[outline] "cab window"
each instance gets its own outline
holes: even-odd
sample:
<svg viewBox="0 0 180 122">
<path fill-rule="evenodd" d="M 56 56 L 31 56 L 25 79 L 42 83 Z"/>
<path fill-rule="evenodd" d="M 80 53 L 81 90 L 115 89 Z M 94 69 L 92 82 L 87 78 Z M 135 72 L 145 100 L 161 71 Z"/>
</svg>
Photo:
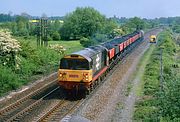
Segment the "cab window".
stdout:
<svg viewBox="0 0 180 122">
<path fill-rule="evenodd" d="M 89 70 L 90 69 L 89 64 L 89 62 L 87 60 L 83 59 L 70 59 L 66 58 L 68 59 L 64 58 L 62 60 L 61 58 L 60 67 L 61 69 L 65 69 L 78 70 Z"/>
</svg>

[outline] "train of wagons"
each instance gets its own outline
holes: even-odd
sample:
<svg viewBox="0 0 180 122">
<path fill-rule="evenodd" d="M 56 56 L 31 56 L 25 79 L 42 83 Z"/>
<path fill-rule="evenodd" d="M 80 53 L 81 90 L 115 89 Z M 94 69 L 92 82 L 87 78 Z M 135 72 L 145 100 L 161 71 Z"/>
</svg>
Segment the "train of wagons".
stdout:
<svg viewBox="0 0 180 122">
<path fill-rule="evenodd" d="M 121 61 L 124 56 L 130 52 L 134 51 L 135 48 L 143 41 L 144 35 L 143 31 L 139 30 L 127 35 L 119 37 L 117 37 L 107 42 L 95 46 L 91 46 L 82 50 L 73 53 L 65 56 L 61 59 L 60 63 L 60 67 L 58 71 L 58 83 L 60 87 L 67 91 L 71 92 L 82 93 L 88 94 L 93 90 L 95 86 L 99 84 L 108 73 L 113 67 L 115 65 L 120 61 Z"/>
</svg>

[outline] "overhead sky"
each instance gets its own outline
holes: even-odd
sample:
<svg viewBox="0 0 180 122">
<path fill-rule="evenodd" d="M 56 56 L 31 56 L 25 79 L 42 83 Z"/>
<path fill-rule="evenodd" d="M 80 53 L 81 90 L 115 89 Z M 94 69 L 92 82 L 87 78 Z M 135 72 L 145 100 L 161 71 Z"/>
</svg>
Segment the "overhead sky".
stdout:
<svg viewBox="0 0 180 122">
<path fill-rule="evenodd" d="M 135 16 L 143 18 L 150 18 L 163 17 L 176 16 L 180 16 L 180 0 L 0 0 L 0 13 L 6 13 L 6 14 L 11 11 L 14 14 L 20 14 L 23 12 L 25 12 L 31 15 L 36 16 L 40 16 L 44 13 L 48 16 L 63 16 L 70 12 L 72 12 L 77 7 L 85 7 L 89 6 L 94 8 L 104 15 L 108 16 L 106 17 L 111 17 L 115 15 L 119 17 L 133 17 Z"/>
</svg>

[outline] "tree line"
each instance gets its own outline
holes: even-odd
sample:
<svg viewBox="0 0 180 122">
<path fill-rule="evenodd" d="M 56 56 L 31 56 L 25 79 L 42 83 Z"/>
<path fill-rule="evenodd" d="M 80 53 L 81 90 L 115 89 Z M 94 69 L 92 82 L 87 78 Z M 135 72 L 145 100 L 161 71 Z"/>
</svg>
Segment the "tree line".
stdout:
<svg viewBox="0 0 180 122">
<path fill-rule="evenodd" d="M 149 19 L 141 18 L 138 17 L 128 18 L 123 17 L 119 18 L 115 16 L 110 18 L 107 18 L 99 12 L 93 8 L 89 7 L 77 7 L 76 10 L 70 13 L 63 17 L 48 17 L 44 14 L 42 15 L 48 18 L 48 40 L 81 40 L 81 42 L 83 46 L 87 46 L 106 41 L 109 39 L 113 38 L 118 35 L 122 35 L 133 32 L 135 30 L 144 29 L 148 29 L 160 26 L 161 25 L 166 25 L 171 26 L 174 32 L 180 32 L 180 17 L 174 17 Z M 20 15 L 16 15 L 12 16 L 11 14 L 0 14 L 0 27 L 3 28 L 9 28 L 13 35 L 18 36 L 23 36 L 25 37 L 34 36 L 38 33 L 37 32 L 36 24 L 34 23 L 29 22 L 29 20 L 37 18 L 38 17 L 33 17 L 27 14 L 27 13 L 23 13 Z"/>
</svg>

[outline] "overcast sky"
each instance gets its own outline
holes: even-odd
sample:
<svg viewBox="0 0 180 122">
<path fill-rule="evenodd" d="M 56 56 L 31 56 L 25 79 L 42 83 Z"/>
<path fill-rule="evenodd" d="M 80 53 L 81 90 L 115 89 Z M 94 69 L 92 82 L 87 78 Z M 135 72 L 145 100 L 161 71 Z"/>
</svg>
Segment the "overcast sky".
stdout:
<svg viewBox="0 0 180 122">
<path fill-rule="evenodd" d="M 89 6 L 94 8 L 104 15 L 108 16 L 106 17 L 111 17 L 115 15 L 119 17 L 133 17 L 135 16 L 143 18 L 152 18 L 161 17 L 176 16 L 180 16 L 180 0 L 0 0 L 0 13 L 7 13 L 10 11 L 14 13 L 12 14 L 19 14 L 23 12 L 25 12 L 31 15 L 36 16 L 40 16 L 43 14 L 41 13 L 46 13 L 47 16 L 63 16 L 70 12 L 72 12 L 77 7 L 82 7 Z"/>
</svg>

